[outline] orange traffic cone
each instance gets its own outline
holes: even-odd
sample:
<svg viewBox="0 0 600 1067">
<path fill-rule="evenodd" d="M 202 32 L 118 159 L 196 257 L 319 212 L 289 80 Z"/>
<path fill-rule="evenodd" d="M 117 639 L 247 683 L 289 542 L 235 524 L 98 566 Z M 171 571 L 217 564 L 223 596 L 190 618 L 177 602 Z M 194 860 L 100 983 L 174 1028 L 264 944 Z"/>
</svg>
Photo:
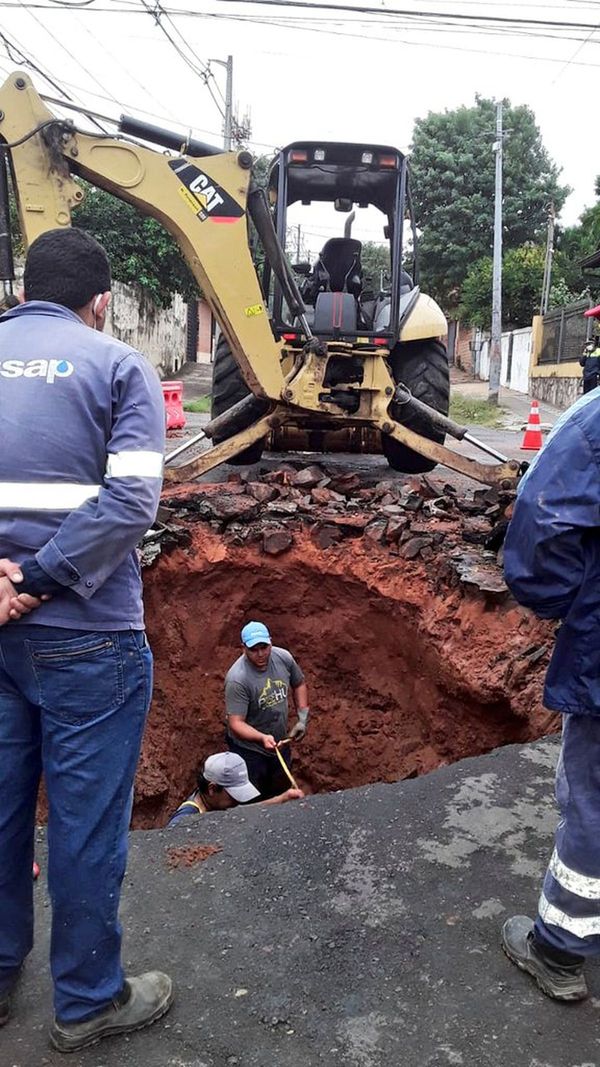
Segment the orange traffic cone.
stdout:
<svg viewBox="0 0 600 1067">
<path fill-rule="evenodd" d="M 537 451 L 541 449 L 543 444 L 539 406 L 537 399 L 532 399 L 531 408 L 528 422 L 521 447 L 521 450 L 526 450 Z"/>
</svg>

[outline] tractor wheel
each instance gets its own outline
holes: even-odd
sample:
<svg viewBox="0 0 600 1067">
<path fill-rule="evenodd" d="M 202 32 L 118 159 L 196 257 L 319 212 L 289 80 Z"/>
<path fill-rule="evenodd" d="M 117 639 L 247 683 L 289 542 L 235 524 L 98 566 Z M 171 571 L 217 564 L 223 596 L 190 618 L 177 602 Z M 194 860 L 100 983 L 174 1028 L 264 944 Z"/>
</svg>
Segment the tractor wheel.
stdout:
<svg viewBox="0 0 600 1067">
<path fill-rule="evenodd" d="M 211 420 L 222 414 L 251 393 L 245 382 L 225 336 L 221 335 L 216 347 L 214 362 L 211 404 Z M 235 465 L 250 465 L 260 461 L 265 446 L 265 439 L 261 439 L 227 461 Z M 215 445 L 228 439 L 229 435 L 213 438 Z M 265 411 L 269 407 L 265 401 Z"/>
<path fill-rule="evenodd" d="M 445 345 L 435 340 L 398 343 L 391 353 L 389 359 L 394 381 L 404 383 L 415 397 L 446 416 L 449 406 L 449 369 Z M 436 464 L 388 435 L 382 433 L 382 449 L 390 466 L 395 470 L 411 474 L 425 473 L 433 470 Z M 445 436 L 443 432 L 432 428 L 417 414 L 404 415 L 404 407 L 393 402 L 390 411 L 394 418 L 408 428 L 435 442 L 443 443 Z"/>
</svg>

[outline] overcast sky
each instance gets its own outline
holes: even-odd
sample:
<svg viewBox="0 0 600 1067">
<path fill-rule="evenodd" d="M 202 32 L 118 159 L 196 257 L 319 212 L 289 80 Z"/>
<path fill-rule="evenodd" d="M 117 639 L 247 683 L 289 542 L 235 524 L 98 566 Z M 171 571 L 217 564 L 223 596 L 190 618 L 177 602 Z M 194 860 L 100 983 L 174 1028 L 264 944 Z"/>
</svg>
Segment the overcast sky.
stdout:
<svg viewBox="0 0 600 1067">
<path fill-rule="evenodd" d="M 240 111 L 251 110 L 253 151 L 262 152 L 300 138 L 380 142 L 407 149 L 415 117 L 473 102 L 476 92 L 532 107 L 549 153 L 562 169 L 562 179 L 574 189 L 561 216 L 564 223 L 574 223 L 584 206 L 594 203 L 593 183 L 600 166 L 596 135 L 600 36 L 593 28 L 600 20 L 600 2 L 581 0 L 490 3 L 485 0 L 430 0 L 423 6 L 411 0 L 374 0 L 372 12 L 360 14 L 233 2 L 229 0 L 203 0 L 202 9 L 190 0 L 161 0 L 164 11 L 192 12 L 162 18 L 162 30 L 152 15 L 157 0 L 82 0 L 82 4 L 53 0 L 0 0 L 0 31 L 15 47 L 0 41 L 0 70 L 4 75 L 17 68 L 19 49 L 78 100 L 106 114 L 118 115 L 122 109 L 183 130 L 192 128 L 198 137 L 220 144 L 222 118 L 203 80 L 184 61 L 184 54 L 192 64 L 234 55 L 234 96 Z M 444 14 L 495 15 L 586 24 L 591 28 L 501 27 L 490 24 L 487 33 L 464 22 L 459 29 L 439 20 L 424 21 L 386 14 L 391 8 Z M 214 63 L 213 95 L 224 92 L 224 70 Z M 36 73 L 30 72 L 39 88 L 49 88 Z"/>
</svg>

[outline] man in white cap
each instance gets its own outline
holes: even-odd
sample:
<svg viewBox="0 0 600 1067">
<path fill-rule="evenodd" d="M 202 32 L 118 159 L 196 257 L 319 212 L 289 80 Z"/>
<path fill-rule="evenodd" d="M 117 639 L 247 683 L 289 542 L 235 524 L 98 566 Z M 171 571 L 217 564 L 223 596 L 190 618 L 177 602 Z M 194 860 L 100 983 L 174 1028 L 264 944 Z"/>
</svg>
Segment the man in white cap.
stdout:
<svg viewBox="0 0 600 1067">
<path fill-rule="evenodd" d="M 188 817 L 214 811 L 222 811 L 234 807 L 255 802 L 260 797 L 260 793 L 250 782 L 245 761 L 241 756 L 231 752 L 221 752 L 207 758 L 202 769 L 197 776 L 197 788 L 191 796 L 181 804 L 168 822 L 169 829 Z M 302 798 L 304 794 L 299 790 L 291 788 L 281 794 L 261 802 L 269 805 L 285 803 L 290 800 Z"/>
<path fill-rule="evenodd" d="M 252 621 L 245 625 L 241 631 L 242 653 L 227 673 L 225 681 L 225 696 L 228 744 L 231 751 L 243 756 L 248 768 L 250 780 L 263 797 L 275 797 L 287 782 L 276 751 L 280 742 L 287 738 L 299 739 L 305 735 L 309 715 L 308 694 L 304 675 L 291 653 L 286 649 L 273 646 L 269 630 L 262 622 Z M 288 726 L 289 705 L 288 699 L 290 688 L 293 693 L 298 720 L 290 732 Z M 279 749 L 287 765 L 291 765 L 290 746 Z"/>
</svg>

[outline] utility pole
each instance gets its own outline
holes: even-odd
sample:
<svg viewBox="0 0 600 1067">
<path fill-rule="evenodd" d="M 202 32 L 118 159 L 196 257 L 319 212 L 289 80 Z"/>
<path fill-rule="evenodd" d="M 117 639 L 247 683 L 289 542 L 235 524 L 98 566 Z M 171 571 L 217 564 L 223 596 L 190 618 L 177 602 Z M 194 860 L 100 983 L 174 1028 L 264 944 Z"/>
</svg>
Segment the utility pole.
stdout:
<svg viewBox="0 0 600 1067">
<path fill-rule="evenodd" d="M 223 145 L 226 151 L 230 151 L 232 147 L 233 123 L 233 57 L 229 55 L 226 61 L 219 59 L 210 59 L 208 63 L 216 63 L 226 69 L 225 111 L 223 118 Z"/>
<path fill-rule="evenodd" d="M 224 146 L 226 150 L 230 151 L 232 147 L 233 106 L 233 57 L 229 55 L 226 62 L 226 81 L 225 104 L 224 129 Z"/>
<path fill-rule="evenodd" d="M 555 213 L 554 203 L 550 202 L 548 206 L 547 241 L 546 252 L 540 309 L 540 315 L 544 315 L 548 309 L 549 299 L 551 287 L 551 280 L 554 243 Z"/>
<path fill-rule="evenodd" d="M 301 224 L 297 225 L 296 250 L 296 262 L 298 263 L 300 262 L 301 246 Z"/>
<path fill-rule="evenodd" d="M 502 162 L 503 136 L 503 104 L 500 100 L 497 104 L 496 119 L 496 138 L 493 149 L 496 153 L 493 265 L 492 322 L 489 374 L 489 389 L 488 398 L 490 403 L 498 404 L 501 371 L 502 319 Z"/>
</svg>

